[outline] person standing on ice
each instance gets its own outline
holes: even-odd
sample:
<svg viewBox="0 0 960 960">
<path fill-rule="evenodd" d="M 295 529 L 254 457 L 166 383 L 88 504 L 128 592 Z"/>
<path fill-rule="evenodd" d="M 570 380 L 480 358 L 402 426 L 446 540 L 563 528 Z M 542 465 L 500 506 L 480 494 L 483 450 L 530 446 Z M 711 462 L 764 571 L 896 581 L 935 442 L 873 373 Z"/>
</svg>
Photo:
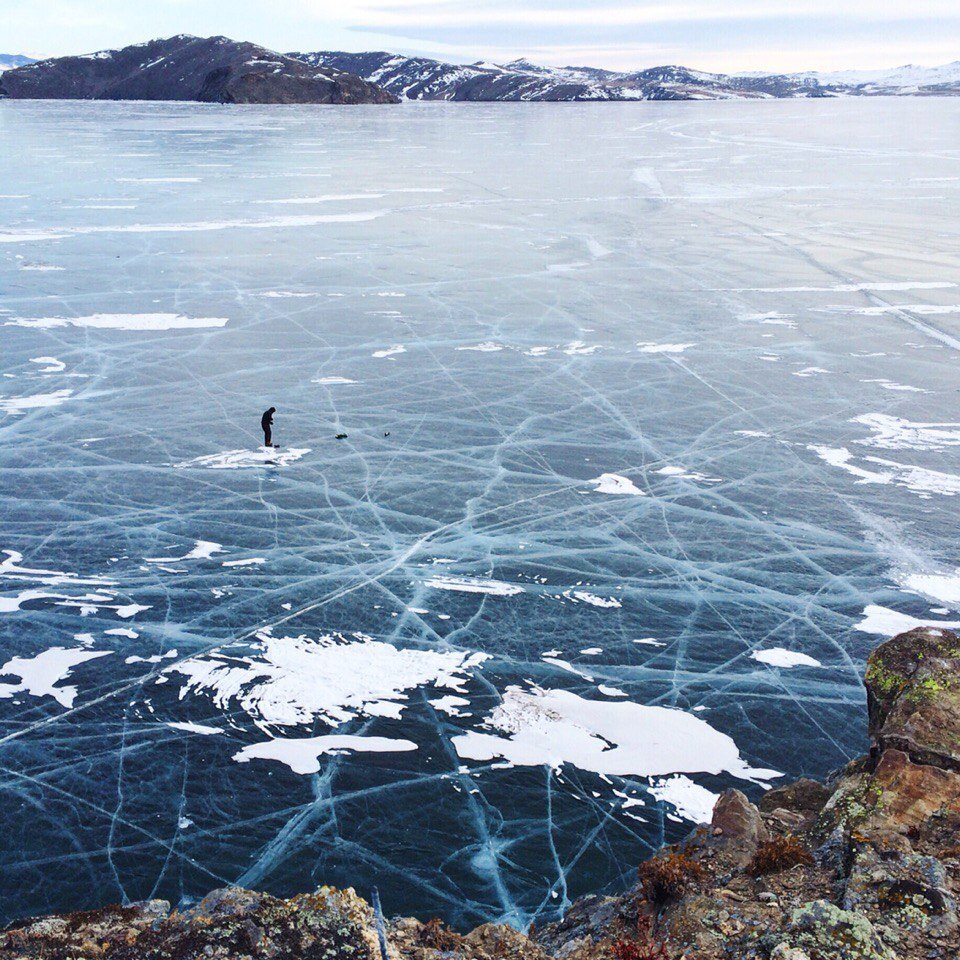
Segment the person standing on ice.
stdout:
<svg viewBox="0 0 960 960">
<path fill-rule="evenodd" d="M 269 448 L 273 446 L 272 441 L 272 435 L 273 415 L 276 411 L 276 407 L 271 407 L 263 413 L 261 419 L 261 424 L 264 434 L 264 446 Z"/>
</svg>

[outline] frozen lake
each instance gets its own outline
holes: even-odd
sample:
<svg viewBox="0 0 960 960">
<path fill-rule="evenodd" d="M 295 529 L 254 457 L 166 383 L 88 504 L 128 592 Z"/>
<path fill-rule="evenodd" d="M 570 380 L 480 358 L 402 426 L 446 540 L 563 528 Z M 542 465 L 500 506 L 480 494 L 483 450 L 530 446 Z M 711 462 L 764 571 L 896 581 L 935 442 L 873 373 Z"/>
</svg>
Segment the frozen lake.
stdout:
<svg viewBox="0 0 960 960">
<path fill-rule="evenodd" d="M 960 621 L 960 393 L 960 100 L 905 100 L 587 105 L 407 105 L 395 108 L 226 108 L 174 105 L 0 102 L 0 470 L 0 761 L 5 842 L 0 853 L 1 918 L 159 895 L 174 901 L 232 882 L 288 895 L 323 882 L 381 889 L 388 912 L 440 913 L 454 923 L 546 921 L 581 893 L 630 883 L 637 862 L 708 814 L 715 793 L 734 785 L 755 796 L 782 776 L 823 776 L 865 748 L 862 663 L 881 637 L 917 622 Z M 277 406 L 274 462 L 259 450 L 259 414 Z"/>
</svg>

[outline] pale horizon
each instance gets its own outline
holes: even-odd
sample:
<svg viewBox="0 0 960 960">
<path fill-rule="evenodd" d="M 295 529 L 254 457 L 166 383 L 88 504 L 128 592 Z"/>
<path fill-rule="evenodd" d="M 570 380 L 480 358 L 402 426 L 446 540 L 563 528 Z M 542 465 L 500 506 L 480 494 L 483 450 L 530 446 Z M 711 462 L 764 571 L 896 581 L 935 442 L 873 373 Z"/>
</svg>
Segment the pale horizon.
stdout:
<svg viewBox="0 0 960 960">
<path fill-rule="evenodd" d="M 546 66 L 589 66 L 625 72 L 670 64 L 719 73 L 763 72 L 777 73 L 892 70 L 904 65 L 939 66 L 960 60 L 960 14 L 946 0 L 919 0 L 915 3 L 853 0 L 839 16 L 826 0 L 800 0 L 790 3 L 741 0 L 733 6 L 713 0 L 679 0 L 668 7 L 655 0 L 632 2 L 572 0 L 480 0 L 467 10 L 453 0 L 344 0 L 332 14 L 320 0 L 288 0 L 270 5 L 244 0 L 227 5 L 217 0 L 156 0 L 149 10 L 132 10 L 121 0 L 30 0 L 6 12 L 2 54 L 42 58 L 89 53 L 180 34 L 221 35 L 252 42 L 276 51 L 341 50 L 351 52 L 382 50 L 461 63 L 486 61 L 502 64 L 522 57 Z"/>
</svg>

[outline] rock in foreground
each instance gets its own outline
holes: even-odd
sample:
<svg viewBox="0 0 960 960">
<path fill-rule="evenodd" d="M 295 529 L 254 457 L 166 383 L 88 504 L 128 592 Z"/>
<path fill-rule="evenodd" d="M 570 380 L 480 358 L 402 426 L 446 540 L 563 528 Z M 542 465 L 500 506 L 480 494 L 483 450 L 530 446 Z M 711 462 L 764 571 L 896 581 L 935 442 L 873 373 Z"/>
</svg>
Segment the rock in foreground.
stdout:
<svg viewBox="0 0 960 960">
<path fill-rule="evenodd" d="M 200 38 L 184 35 L 89 55 L 49 59 L 4 72 L 0 78 L 0 95 L 20 99 L 170 100 L 242 104 L 327 104 L 394 103 L 396 98 L 375 84 L 338 69 L 312 66 L 249 43 L 236 42 L 224 37 Z"/>
<path fill-rule="evenodd" d="M 806 779 L 766 793 L 757 807 L 740 791 L 729 790 L 717 801 L 710 826 L 697 828 L 682 845 L 666 848 L 640 867 L 637 886 L 619 897 L 589 897 L 574 903 L 562 921 L 526 934 L 489 923 L 463 937 L 436 921 L 396 920 L 387 926 L 389 960 L 889 960 L 956 960 L 960 955 L 960 769 L 957 764 L 960 739 L 960 639 L 950 632 L 924 628 L 897 637 L 875 650 L 866 669 L 872 754 L 851 763 L 826 786 Z M 324 889 L 286 901 L 238 889 L 213 892 L 192 911 L 175 913 L 162 901 L 20 922 L 0 935 L 0 958 L 182 960 L 275 958 L 279 960 L 380 960 L 371 907 L 351 891 Z"/>
</svg>

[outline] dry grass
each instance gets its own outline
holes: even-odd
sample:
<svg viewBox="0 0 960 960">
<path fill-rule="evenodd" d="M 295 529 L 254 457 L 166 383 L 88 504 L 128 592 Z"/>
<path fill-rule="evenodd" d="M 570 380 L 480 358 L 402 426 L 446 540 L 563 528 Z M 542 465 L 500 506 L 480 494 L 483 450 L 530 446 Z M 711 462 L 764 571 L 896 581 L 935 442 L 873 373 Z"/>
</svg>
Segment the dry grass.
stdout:
<svg viewBox="0 0 960 960">
<path fill-rule="evenodd" d="M 811 865 L 814 861 L 806 847 L 794 835 L 787 835 L 760 844 L 746 868 L 747 873 L 754 876 L 766 875 L 781 872 L 798 865 Z"/>
<path fill-rule="evenodd" d="M 670 853 L 642 863 L 638 871 L 643 897 L 648 901 L 657 905 L 661 905 L 672 899 L 677 899 L 689 889 L 703 882 L 707 875 L 702 866 L 684 853 Z"/>
<path fill-rule="evenodd" d="M 614 960 L 669 960 L 666 945 L 656 940 L 653 935 L 651 919 L 641 914 L 637 920 L 636 936 L 631 938 L 623 937 L 613 942 L 613 954 Z"/>
<path fill-rule="evenodd" d="M 463 943 L 463 937 L 445 926 L 439 918 L 433 918 L 422 925 L 419 935 L 420 943 L 424 946 L 443 952 L 453 951 L 461 947 Z"/>
</svg>

